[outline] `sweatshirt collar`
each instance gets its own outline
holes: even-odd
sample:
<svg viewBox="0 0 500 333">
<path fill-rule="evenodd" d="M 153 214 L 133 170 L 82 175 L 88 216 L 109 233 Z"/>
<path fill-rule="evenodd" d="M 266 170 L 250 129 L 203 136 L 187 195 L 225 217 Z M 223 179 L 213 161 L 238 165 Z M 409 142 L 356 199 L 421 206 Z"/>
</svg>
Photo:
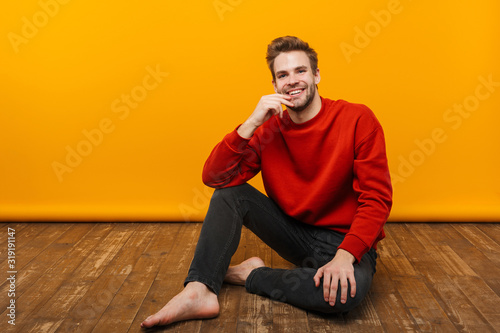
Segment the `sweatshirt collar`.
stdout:
<svg viewBox="0 0 500 333">
<path fill-rule="evenodd" d="M 284 113 L 283 122 L 287 127 L 299 129 L 304 129 L 312 126 L 318 122 L 323 117 L 325 106 L 325 99 L 323 99 L 324 98 L 320 96 L 321 102 L 321 107 L 318 113 L 311 119 L 303 123 L 297 124 L 299 123 L 294 123 L 290 116 L 288 112 L 288 108 Z"/>
</svg>

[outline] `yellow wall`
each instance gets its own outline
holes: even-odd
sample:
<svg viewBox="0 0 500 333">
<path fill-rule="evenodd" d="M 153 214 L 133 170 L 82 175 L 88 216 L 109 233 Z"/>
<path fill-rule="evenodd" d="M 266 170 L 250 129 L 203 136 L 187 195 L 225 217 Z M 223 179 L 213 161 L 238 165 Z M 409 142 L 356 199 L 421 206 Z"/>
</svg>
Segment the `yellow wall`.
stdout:
<svg viewBox="0 0 500 333">
<path fill-rule="evenodd" d="M 366 104 L 374 110 L 385 129 L 395 192 L 392 220 L 500 220 L 500 42 L 500 2 L 492 0 L 458 1 L 405 0 L 349 1 L 294 1 L 233 0 L 171 1 L 24 0 L 3 2 L 0 11 L 0 166 L 0 220 L 202 220 L 212 191 L 201 183 L 201 168 L 212 147 L 251 113 L 261 95 L 273 93 L 270 76 L 264 60 L 266 46 L 273 38 L 283 35 L 296 35 L 308 41 L 319 53 L 321 75 L 320 93 L 327 97 Z M 261 186 L 259 178 L 252 183 Z"/>
</svg>

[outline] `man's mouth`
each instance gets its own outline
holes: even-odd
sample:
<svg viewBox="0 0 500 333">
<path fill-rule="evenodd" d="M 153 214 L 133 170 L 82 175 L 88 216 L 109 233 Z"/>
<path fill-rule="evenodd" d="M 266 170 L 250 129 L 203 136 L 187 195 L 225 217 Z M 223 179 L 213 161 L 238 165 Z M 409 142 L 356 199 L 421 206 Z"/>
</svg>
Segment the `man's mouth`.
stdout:
<svg viewBox="0 0 500 333">
<path fill-rule="evenodd" d="M 299 95 L 306 89 L 300 88 L 302 89 L 294 89 L 287 92 L 288 95 L 293 96 L 294 96 L 294 97 Z"/>
</svg>

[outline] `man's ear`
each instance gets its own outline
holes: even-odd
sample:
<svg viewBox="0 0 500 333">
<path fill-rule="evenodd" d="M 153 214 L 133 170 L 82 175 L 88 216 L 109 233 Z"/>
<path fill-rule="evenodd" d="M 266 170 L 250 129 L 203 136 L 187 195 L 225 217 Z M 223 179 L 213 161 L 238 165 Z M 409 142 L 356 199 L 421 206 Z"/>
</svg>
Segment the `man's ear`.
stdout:
<svg viewBox="0 0 500 333">
<path fill-rule="evenodd" d="M 319 67 L 316 71 L 314 78 L 315 82 L 315 84 L 318 84 L 319 83 L 321 79 L 320 74 L 320 72 Z"/>
</svg>

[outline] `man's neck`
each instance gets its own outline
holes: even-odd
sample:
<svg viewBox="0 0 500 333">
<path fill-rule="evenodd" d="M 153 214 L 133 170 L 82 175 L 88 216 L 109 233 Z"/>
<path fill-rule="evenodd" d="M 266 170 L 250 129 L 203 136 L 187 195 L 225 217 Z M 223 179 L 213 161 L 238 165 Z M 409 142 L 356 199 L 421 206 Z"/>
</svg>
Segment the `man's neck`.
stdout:
<svg viewBox="0 0 500 333">
<path fill-rule="evenodd" d="M 315 117 L 319 112 L 321 110 L 322 104 L 321 99 L 317 90 L 316 90 L 314 99 L 313 100 L 309 106 L 305 109 L 299 112 L 296 112 L 288 108 L 288 112 L 292 121 L 297 124 L 300 124 L 308 121 Z"/>
</svg>

